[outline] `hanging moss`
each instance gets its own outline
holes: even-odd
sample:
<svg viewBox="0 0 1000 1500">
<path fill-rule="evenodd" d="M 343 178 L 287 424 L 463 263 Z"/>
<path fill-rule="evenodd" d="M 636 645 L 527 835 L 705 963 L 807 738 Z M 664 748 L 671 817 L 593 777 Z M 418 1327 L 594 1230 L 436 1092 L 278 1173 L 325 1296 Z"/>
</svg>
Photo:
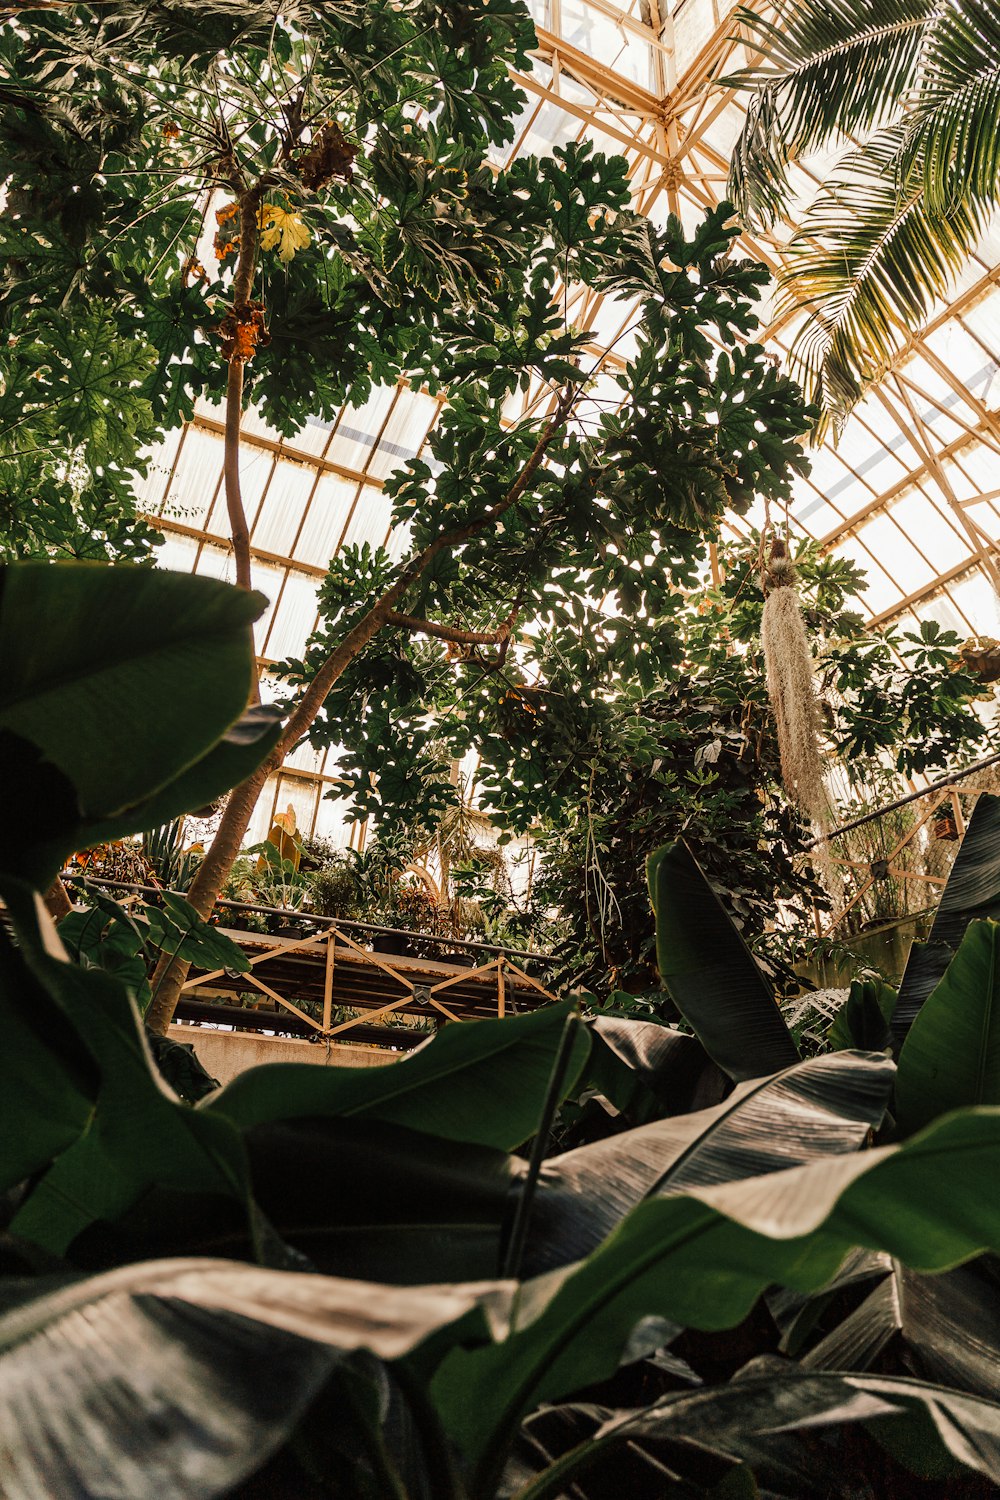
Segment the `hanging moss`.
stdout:
<svg viewBox="0 0 1000 1500">
<path fill-rule="evenodd" d="M 795 582 L 795 569 L 783 542 L 775 538 L 763 577 L 766 598 L 761 621 L 761 643 L 766 665 L 767 686 L 777 730 L 783 783 L 790 797 L 809 818 L 822 828 L 829 826 L 830 804 L 824 781 L 824 764 L 820 749 L 821 715 L 813 677 L 812 658 Z"/>
</svg>

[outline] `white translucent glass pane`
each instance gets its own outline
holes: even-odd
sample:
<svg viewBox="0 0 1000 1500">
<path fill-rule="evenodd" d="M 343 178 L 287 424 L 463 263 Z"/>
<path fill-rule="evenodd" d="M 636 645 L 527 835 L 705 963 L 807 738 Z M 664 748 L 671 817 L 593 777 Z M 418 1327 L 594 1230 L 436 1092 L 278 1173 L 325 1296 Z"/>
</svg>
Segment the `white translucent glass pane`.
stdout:
<svg viewBox="0 0 1000 1500">
<path fill-rule="evenodd" d="M 651 87 L 652 75 L 650 44 L 632 30 L 594 9 L 584 0 L 560 0 L 561 34 L 564 40 L 595 58 L 621 76 L 647 89 Z"/>
<path fill-rule="evenodd" d="M 270 452 L 244 443 L 240 452 L 240 489 L 244 511 L 249 527 L 253 527 L 275 463 L 274 457 Z M 216 492 L 216 496 L 206 522 L 206 528 L 216 535 L 229 536 L 230 530 L 224 487 L 221 483 Z"/>
<path fill-rule="evenodd" d="M 919 620 L 935 620 L 943 629 L 954 631 L 964 637 L 973 627 L 962 611 L 947 594 L 941 593 L 928 600 L 920 601 L 914 608 L 913 612 Z"/>
<path fill-rule="evenodd" d="M 721 3 L 716 5 L 703 3 L 699 0 L 689 0 L 677 9 L 674 24 L 675 65 L 678 76 L 682 76 L 705 46 L 710 42 L 718 26 L 736 8 L 735 4 Z"/>
<path fill-rule="evenodd" d="M 225 424 L 225 402 L 221 399 L 217 400 L 208 395 L 202 395 L 196 398 L 194 409 L 195 417 L 204 417 Z"/>
<path fill-rule="evenodd" d="M 888 441 L 864 422 L 857 418 L 848 422 L 836 450 L 845 464 L 859 477 L 878 492 L 902 478 L 907 472 L 906 466 L 894 452 L 892 444 L 896 434 Z"/>
<path fill-rule="evenodd" d="M 863 611 L 873 615 L 879 614 L 897 604 L 901 596 L 900 590 L 895 586 L 875 560 L 866 550 L 857 536 L 844 537 L 837 547 L 837 553 L 848 558 L 865 574 L 865 587 L 860 596 L 860 604 Z"/>
<path fill-rule="evenodd" d="M 132 481 L 132 489 L 135 496 L 137 509 L 157 514 L 164 499 L 168 481 L 176 456 L 182 433 L 180 428 L 143 454 L 147 461 L 147 471 L 144 477 L 135 472 Z"/>
<path fill-rule="evenodd" d="M 248 435 L 259 436 L 276 443 L 283 440 L 283 434 L 264 420 L 261 414 L 255 407 L 251 406 L 243 414 L 241 425 L 243 432 Z"/>
<path fill-rule="evenodd" d="M 286 757 L 285 764 L 314 774 L 321 772 L 324 752 L 310 744 L 309 740 L 302 740 Z"/>
<path fill-rule="evenodd" d="M 989 503 L 984 503 L 967 506 L 967 514 L 970 520 L 985 532 L 995 542 L 999 540 L 997 518 L 997 513 L 993 505 Z"/>
<path fill-rule="evenodd" d="M 985 444 L 972 443 L 958 452 L 955 461 L 966 477 L 966 488 L 970 494 L 989 494 L 1000 488 L 1000 456 L 995 449 Z"/>
<path fill-rule="evenodd" d="M 393 529 L 386 548 L 388 554 L 393 564 L 399 561 L 409 552 L 412 527 L 410 522 L 405 522 Z"/>
<path fill-rule="evenodd" d="M 384 478 L 418 453 L 437 414 L 438 402 L 432 397 L 416 391 L 402 390 L 392 409 L 377 447 L 369 463 L 367 472 L 375 477 Z"/>
<path fill-rule="evenodd" d="M 557 146 L 563 146 L 575 139 L 586 129 L 579 117 L 561 108 L 555 101 L 546 99 L 526 132 L 518 152 L 520 156 L 530 155 L 549 156 Z M 565 95 L 565 88 L 558 91 Z M 592 107 L 593 101 L 592 95 L 589 102 Z"/>
<path fill-rule="evenodd" d="M 391 500 L 368 486 L 364 486 L 344 539 L 344 546 L 361 545 L 367 541 L 372 547 L 380 547 L 385 544 L 389 529 L 391 513 Z"/>
<path fill-rule="evenodd" d="M 902 496 L 893 504 L 891 513 L 905 532 L 932 561 L 938 573 L 944 572 L 957 565 L 968 553 L 968 543 L 944 514 L 918 489 L 912 489 Z"/>
<path fill-rule="evenodd" d="M 254 588 L 264 594 L 268 601 L 268 605 L 265 611 L 254 627 L 254 637 L 258 655 L 271 654 L 264 651 L 264 647 L 272 616 L 284 575 L 283 569 L 255 561 L 253 568 L 253 582 Z"/>
<path fill-rule="evenodd" d="M 254 548 L 284 556 L 290 555 L 309 495 L 316 481 L 315 471 L 304 466 L 279 460 L 254 524 L 251 541 Z"/>
<path fill-rule="evenodd" d="M 212 577 L 224 582 L 233 583 L 235 579 L 235 565 L 231 549 L 205 543 L 201 549 L 198 559 L 196 571 L 199 575 Z M 254 581 L 256 587 L 256 569 Z"/>
<path fill-rule="evenodd" d="M 322 456 L 326 448 L 333 425 L 333 421 L 326 421 L 316 417 L 309 417 L 302 428 L 287 442 L 287 446 L 299 452 Z"/>
<path fill-rule="evenodd" d="M 311 836 L 313 830 L 317 792 L 316 782 L 296 777 L 280 776 L 277 789 L 276 812 L 283 814 L 290 810 L 294 813 L 296 829 L 300 835 Z"/>
<path fill-rule="evenodd" d="M 949 319 L 943 326 L 927 336 L 925 343 L 947 367 L 959 377 L 966 389 L 981 399 L 991 384 L 1000 367 L 995 359 L 991 358 L 956 319 Z"/>
<path fill-rule="evenodd" d="M 191 428 L 186 432 L 162 512 L 165 516 L 201 530 L 205 525 L 211 504 L 222 475 L 223 443 L 221 437 Z"/>
<path fill-rule="evenodd" d="M 396 385 L 377 388 L 362 407 L 347 407 L 327 451 L 327 459 L 353 470 L 363 470 L 372 451 L 396 393 Z"/>
<path fill-rule="evenodd" d="M 843 517 L 838 510 L 819 496 L 813 495 L 796 502 L 791 508 L 792 520 L 809 536 L 819 538 L 840 530 L 844 524 Z"/>
<path fill-rule="evenodd" d="M 257 801 L 244 838 L 243 847 L 245 849 L 265 840 L 272 824 L 275 793 L 277 781 L 273 776 L 268 778 Z"/>
<path fill-rule="evenodd" d="M 968 465 L 958 464 L 951 460 L 945 460 L 942 466 L 948 498 L 962 502 L 977 498 L 981 493 L 967 471 Z"/>
<path fill-rule="evenodd" d="M 270 626 L 263 653 L 272 659 L 283 660 L 290 656 L 301 657 L 308 637 L 315 627 L 317 612 L 316 596 L 317 580 L 290 572 L 272 613 Z"/>
<path fill-rule="evenodd" d="M 333 555 L 359 491 L 359 484 L 332 474 L 325 474 L 320 479 L 310 501 L 293 554 L 299 560 L 325 568 Z"/>
<path fill-rule="evenodd" d="M 167 571 L 190 573 L 194 570 L 195 559 L 199 544 L 197 540 L 167 532 L 162 546 L 156 552 L 157 566 Z"/>
<path fill-rule="evenodd" d="M 977 569 L 959 581 L 950 585 L 949 590 L 957 605 L 968 619 L 975 633 L 996 636 L 1000 635 L 1000 602 L 992 582 Z"/>
<path fill-rule="evenodd" d="M 983 299 L 963 309 L 960 316 L 962 322 L 976 337 L 988 353 L 1000 357 L 1000 291 L 993 289 Z"/>
<path fill-rule="evenodd" d="M 937 576 L 938 569 L 934 568 L 909 540 L 893 519 L 884 514 L 876 514 L 859 531 L 860 540 L 879 560 L 898 587 L 901 597 L 912 593 Z"/>
<path fill-rule="evenodd" d="M 315 829 L 316 836 L 328 839 L 338 848 L 348 848 L 355 825 L 348 815 L 348 803 L 342 799 L 334 799 L 325 794 L 321 799 L 317 811 Z"/>
</svg>

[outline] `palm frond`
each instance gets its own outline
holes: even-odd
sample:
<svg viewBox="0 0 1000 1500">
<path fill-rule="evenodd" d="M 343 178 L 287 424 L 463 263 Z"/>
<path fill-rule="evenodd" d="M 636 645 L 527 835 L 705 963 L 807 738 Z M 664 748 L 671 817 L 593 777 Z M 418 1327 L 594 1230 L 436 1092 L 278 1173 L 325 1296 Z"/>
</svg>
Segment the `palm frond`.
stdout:
<svg viewBox="0 0 1000 1500">
<path fill-rule="evenodd" d="M 748 44 L 762 54 L 760 62 L 718 81 L 722 84 L 758 95 L 733 153 L 729 195 L 747 222 L 760 226 L 773 221 L 776 205 L 788 200 L 787 162 L 832 137 L 869 130 L 894 118 L 901 95 L 912 86 L 918 75 L 922 47 L 935 11 L 934 0 L 798 0 L 770 21 L 743 7 L 735 17 L 751 38 Z"/>
<path fill-rule="evenodd" d="M 924 190 L 928 208 L 935 213 L 950 213 L 956 183 L 965 195 L 995 203 L 1000 187 L 1000 15 L 996 0 L 953 0 L 949 6 L 942 7 L 927 40 L 918 87 L 909 100 L 908 139 L 900 169 L 908 176 L 918 161 L 923 163 Z"/>
<path fill-rule="evenodd" d="M 922 162 L 915 163 L 908 177 L 900 171 L 906 144 L 906 126 L 897 125 L 875 133 L 865 147 L 846 156 L 811 207 L 789 250 L 791 260 L 780 278 L 781 310 L 805 310 L 811 313 L 793 346 L 792 357 L 805 379 L 808 394 L 835 420 L 847 413 L 872 382 L 880 378 L 904 346 L 910 331 L 922 326 L 935 299 L 946 292 L 983 231 L 987 211 L 952 185 L 950 214 L 930 213 L 924 192 Z"/>
</svg>

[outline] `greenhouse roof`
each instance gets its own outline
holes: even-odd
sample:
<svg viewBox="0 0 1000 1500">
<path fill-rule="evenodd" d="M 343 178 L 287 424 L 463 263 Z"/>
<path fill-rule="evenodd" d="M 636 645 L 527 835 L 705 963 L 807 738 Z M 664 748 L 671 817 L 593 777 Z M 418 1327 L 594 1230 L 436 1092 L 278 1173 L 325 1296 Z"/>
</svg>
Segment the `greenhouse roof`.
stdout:
<svg viewBox="0 0 1000 1500">
<path fill-rule="evenodd" d="M 868 577 L 862 604 L 873 624 L 933 617 L 962 634 L 1000 634 L 996 549 L 1000 534 L 1000 419 L 996 381 L 1000 366 L 1000 237 L 987 232 L 952 295 L 912 337 L 888 376 L 851 416 L 838 440 L 814 451 L 811 476 L 798 480 L 788 519 L 792 528 L 857 563 Z M 713 81 L 743 65 L 747 51 L 735 37 L 735 7 L 716 0 L 630 0 L 530 0 L 539 39 L 531 72 L 519 77 L 526 99 L 508 155 L 542 153 L 573 139 L 591 139 L 599 150 L 627 156 L 636 206 L 660 223 L 674 211 L 690 226 L 726 195 L 728 159 L 744 115 L 740 101 Z M 265 664 L 299 652 L 315 620 L 315 591 L 331 554 L 354 541 L 393 545 L 384 479 L 400 461 L 421 452 L 440 400 L 402 386 L 379 389 L 362 408 L 345 407 L 333 423 L 309 421 L 293 440 L 284 440 L 251 413 L 246 422 L 242 478 L 251 532 L 255 583 L 272 601 L 258 632 L 258 651 Z M 191 426 L 171 436 L 154 456 L 140 498 L 166 533 L 165 565 L 228 577 L 232 567 L 222 483 L 222 411 L 202 403 Z M 571 310 L 574 321 L 592 331 L 595 350 L 615 348 L 606 368 L 628 351 L 629 308 L 584 292 Z M 742 241 L 747 253 L 776 269 L 791 228 L 780 223 L 772 235 Z M 783 358 L 796 328 L 763 307 L 764 341 Z M 322 772 L 311 753 L 302 749 L 286 770 L 291 781 Z M 812 160 L 796 167 L 805 200 L 825 163 Z M 733 530 L 761 522 L 752 511 Z"/>
</svg>

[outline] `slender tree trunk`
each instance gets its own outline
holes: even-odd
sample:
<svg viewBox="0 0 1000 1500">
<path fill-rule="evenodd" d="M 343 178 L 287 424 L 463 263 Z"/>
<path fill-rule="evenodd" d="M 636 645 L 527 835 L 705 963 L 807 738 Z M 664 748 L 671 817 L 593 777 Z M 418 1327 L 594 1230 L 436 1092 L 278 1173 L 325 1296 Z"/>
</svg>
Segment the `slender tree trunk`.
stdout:
<svg viewBox="0 0 1000 1500">
<path fill-rule="evenodd" d="M 327 658 L 293 710 L 279 742 L 260 767 L 230 794 L 219 828 L 187 894 L 187 900 L 204 920 L 209 916 L 241 846 L 258 797 L 267 780 L 315 722 L 330 691 L 354 659 L 383 627 L 401 618 L 394 608 L 435 556 L 464 542 L 500 520 L 525 492 L 555 434 L 563 427 L 575 400 L 576 387 L 563 392 L 553 414 L 541 432 L 534 449 L 507 493 L 478 520 L 439 535 L 405 565 L 395 583 L 351 630 Z M 165 1034 L 174 1014 L 191 964 L 164 955 L 153 976 L 153 999 L 145 1021 L 152 1030 Z M 412 621 L 421 628 L 426 622 Z"/>
<path fill-rule="evenodd" d="M 45 895 L 44 903 L 51 917 L 57 922 L 74 908 L 72 901 L 61 878 L 57 877 Z"/>
</svg>

